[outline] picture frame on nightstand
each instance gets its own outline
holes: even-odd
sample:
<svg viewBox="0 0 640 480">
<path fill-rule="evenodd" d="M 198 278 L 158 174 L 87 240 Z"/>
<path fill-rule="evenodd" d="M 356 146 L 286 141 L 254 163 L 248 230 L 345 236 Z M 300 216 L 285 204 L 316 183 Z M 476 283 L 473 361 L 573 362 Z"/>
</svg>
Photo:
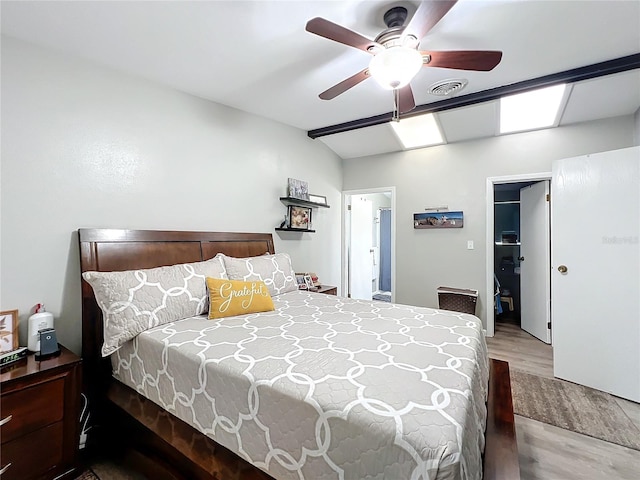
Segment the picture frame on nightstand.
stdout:
<svg viewBox="0 0 640 480">
<path fill-rule="evenodd" d="M 19 347 L 18 324 L 18 310 L 0 311 L 0 353 L 10 352 L 10 351 L 15 350 Z"/>
<path fill-rule="evenodd" d="M 308 273 L 296 273 L 296 279 L 298 286 L 299 289 L 309 290 L 314 288 L 314 284 L 311 277 Z"/>
</svg>

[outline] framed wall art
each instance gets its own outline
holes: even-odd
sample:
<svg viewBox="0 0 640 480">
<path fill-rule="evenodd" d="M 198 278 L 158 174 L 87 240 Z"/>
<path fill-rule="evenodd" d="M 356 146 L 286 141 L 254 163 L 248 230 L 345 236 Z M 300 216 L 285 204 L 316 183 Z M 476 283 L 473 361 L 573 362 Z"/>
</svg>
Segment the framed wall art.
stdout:
<svg viewBox="0 0 640 480">
<path fill-rule="evenodd" d="M 463 228 L 463 211 L 454 211 L 452 212 L 436 212 L 414 213 L 414 228 L 417 229 L 452 228 Z"/>
<path fill-rule="evenodd" d="M 309 201 L 323 205 L 327 205 L 327 201 L 326 196 L 319 195 L 309 194 Z"/>
<path fill-rule="evenodd" d="M 18 348 L 19 344 L 18 331 L 18 310 L 11 310 L 9 311 L 4 311 L 0 312 L 0 353 L 9 352 Z"/>
<path fill-rule="evenodd" d="M 312 208 L 293 205 L 288 205 L 288 223 L 290 229 L 309 230 L 311 229 L 311 222 Z"/>
<path fill-rule="evenodd" d="M 309 200 L 308 183 L 304 181 L 292 178 L 288 178 L 287 196 L 293 198 L 305 200 Z"/>
</svg>

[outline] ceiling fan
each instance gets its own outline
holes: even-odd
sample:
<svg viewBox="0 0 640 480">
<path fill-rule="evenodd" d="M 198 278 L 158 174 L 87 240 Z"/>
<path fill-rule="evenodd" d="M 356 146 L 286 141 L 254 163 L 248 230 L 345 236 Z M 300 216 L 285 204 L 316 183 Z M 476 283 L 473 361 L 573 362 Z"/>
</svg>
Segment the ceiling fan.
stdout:
<svg viewBox="0 0 640 480">
<path fill-rule="evenodd" d="M 489 71 L 499 64 L 502 57 L 502 51 L 477 51 L 473 50 L 451 51 L 419 51 L 418 47 L 422 38 L 442 19 L 458 0 L 427 0 L 421 2 L 414 15 L 406 25 L 408 10 L 401 6 L 392 7 L 384 15 L 384 21 L 387 27 L 373 41 L 351 30 L 319 17 L 314 18 L 307 22 L 305 30 L 323 37 L 365 51 L 373 56 L 368 67 L 321 93 L 319 97 L 324 100 L 332 99 L 372 76 L 386 89 L 394 90 L 396 103 L 395 109 L 399 113 L 405 113 L 415 108 L 414 96 L 409 82 L 418 72 L 422 66 L 446 68 L 464 70 Z"/>
</svg>

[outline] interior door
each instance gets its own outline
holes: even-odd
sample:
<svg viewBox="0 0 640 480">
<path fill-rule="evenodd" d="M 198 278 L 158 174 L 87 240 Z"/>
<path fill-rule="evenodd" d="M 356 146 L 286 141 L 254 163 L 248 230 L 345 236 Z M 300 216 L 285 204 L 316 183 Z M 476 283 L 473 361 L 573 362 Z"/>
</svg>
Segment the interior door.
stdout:
<svg viewBox="0 0 640 480">
<path fill-rule="evenodd" d="M 391 209 L 382 209 L 380 213 L 380 241 L 379 245 L 380 257 L 380 280 L 379 287 L 381 291 L 391 292 L 392 287 L 391 282 Z"/>
<path fill-rule="evenodd" d="M 561 160 L 553 163 L 551 208 L 552 220 L 552 308 L 554 347 L 554 373 L 557 377 L 599 389 L 640 403 L 640 192 L 640 146 L 626 149 Z"/>
<path fill-rule="evenodd" d="M 351 200 L 351 208 L 349 266 L 349 289 L 351 298 L 372 300 L 373 261 L 372 253 L 373 239 L 373 203 L 362 195 L 352 195 Z"/>
<path fill-rule="evenodd" d="M 551 293 L 550 276 L 551 255 L 550 250 L 550 211 L 548 198 L 549 190 L 549 181 L 542 181 L 520 189 L 520 234 L 521 240 L 520 255 L 521 311 L 521 328 L 546 343 L 551 343 L 550 316 L 550 297 Z"/>
</svg>

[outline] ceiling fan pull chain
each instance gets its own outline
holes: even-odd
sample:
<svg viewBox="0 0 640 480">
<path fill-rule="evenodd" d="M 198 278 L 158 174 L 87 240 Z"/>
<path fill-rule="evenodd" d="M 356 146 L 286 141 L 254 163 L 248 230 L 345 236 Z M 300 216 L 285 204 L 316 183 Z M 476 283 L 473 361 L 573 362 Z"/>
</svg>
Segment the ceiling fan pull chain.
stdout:
<svg viewBox="0 0 640 480">
<path fill-rule="evenodd" d="M 400 89 L 396 89 L 392 90 L 393 93 L 394 105 L 392 117 L 392 121 L 400 122 L 398 121 L 400 121 L 399 100 L 400 93 Z"/>
</svg>

